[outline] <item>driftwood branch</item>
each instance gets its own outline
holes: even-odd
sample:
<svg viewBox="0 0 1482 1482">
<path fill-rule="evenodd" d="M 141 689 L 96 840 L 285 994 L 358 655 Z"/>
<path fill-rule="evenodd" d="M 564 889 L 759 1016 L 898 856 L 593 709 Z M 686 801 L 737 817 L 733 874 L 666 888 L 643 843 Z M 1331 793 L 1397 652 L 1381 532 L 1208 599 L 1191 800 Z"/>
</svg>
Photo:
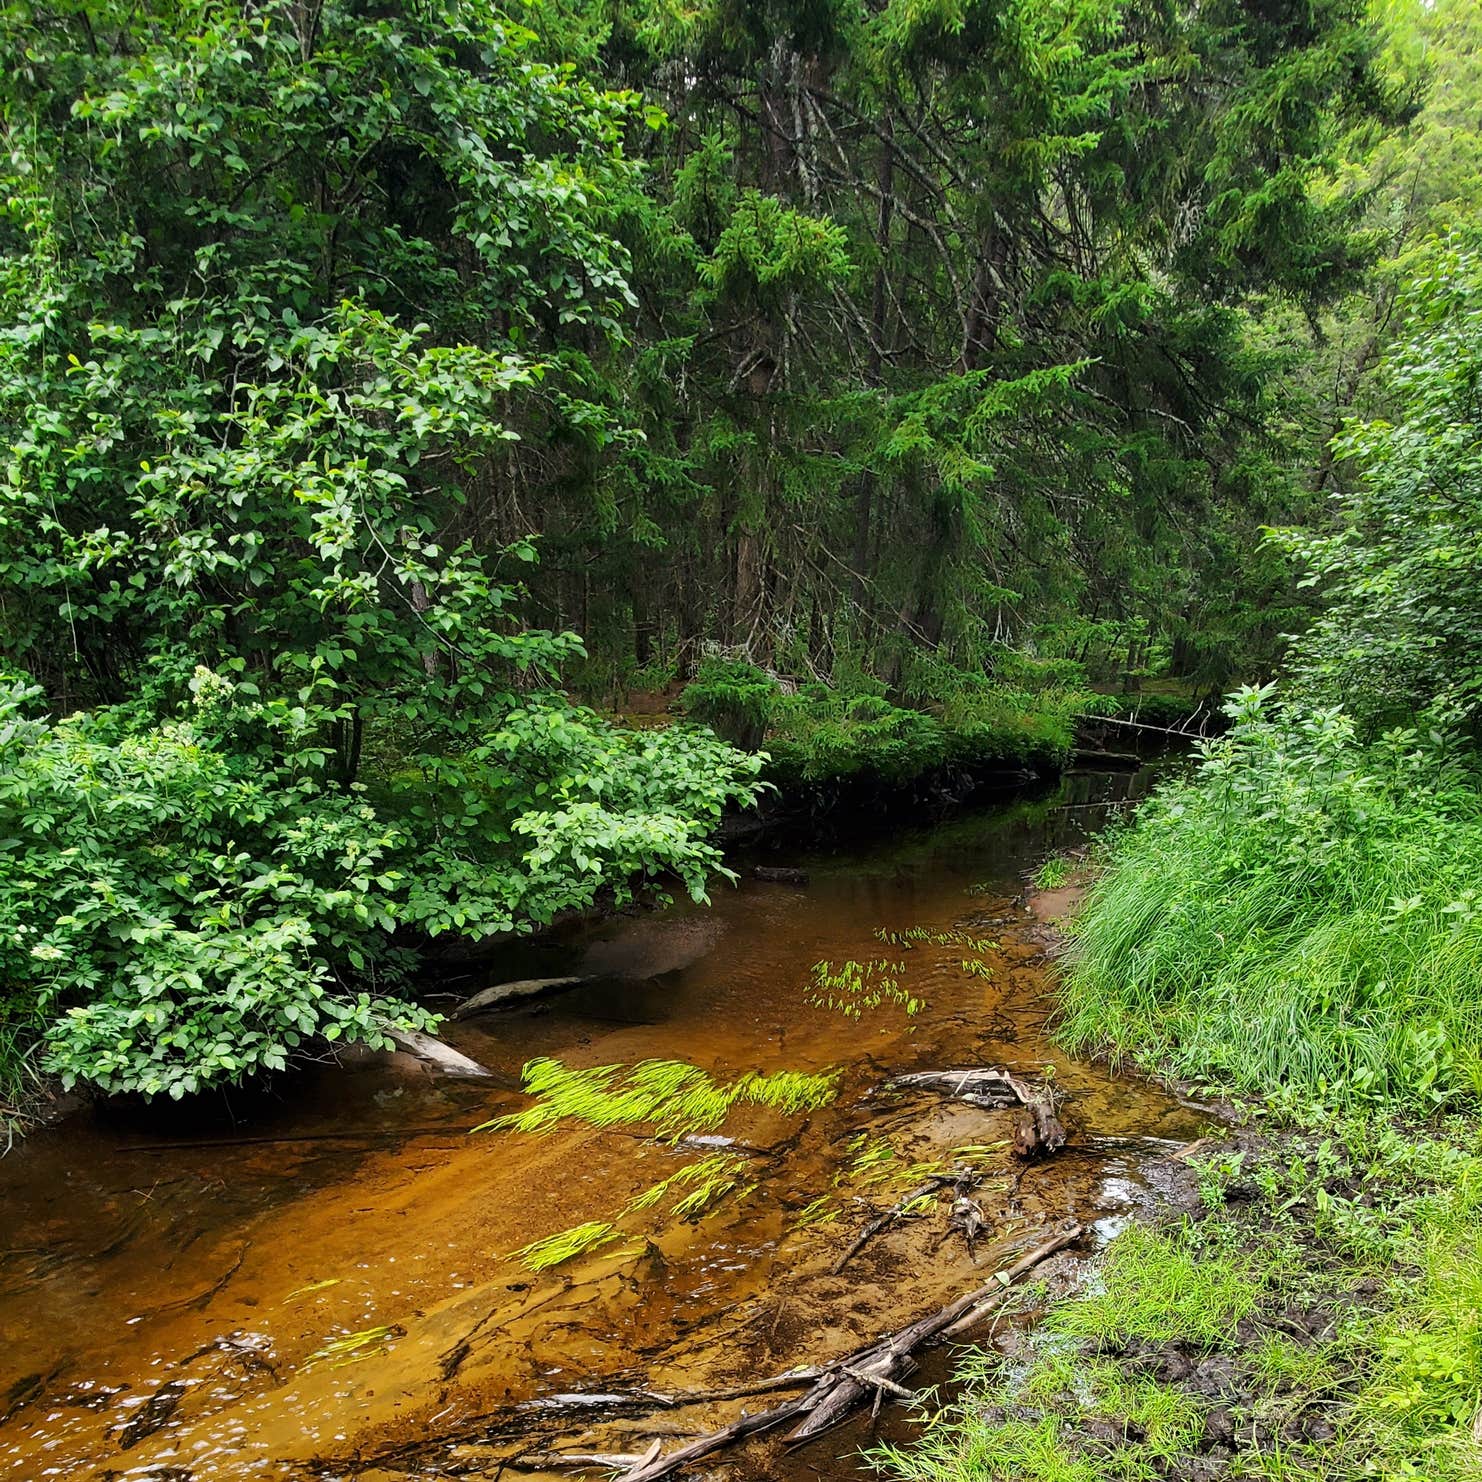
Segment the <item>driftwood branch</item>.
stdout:
<svg viewBox="0 0 1482 1482">
<path fill-rule="evenodd" d="M 898 1219 L 903 1217 L 919 1199 L 956 1180 L 956 1175 L 934 1175 L 901 1197 L 893 1207 L 868 1222 L 848 1248 L 839 1258 L 831 1269 L 831 1275 L 839 1275 L 854 1257 L 877 1235 Z"/>
<path fill-rule="evenodd" d="M 1098 767 L 1104 769 L 1134 771 L 1139 770 L 1144 764 L 1144 758 L 1135 753 L 1086 748 L 1077 748 L 1073 754 L 1073 764 L 1078 767 Z"/>
<path fill-rule="evenodd" d="M 821 1366 L 808 1366 L 763 1379 L 708 1390 L 668 1393 L 641 1389 L 609 1392 L 576 1392 L 543 1396 L 523 1402 L 516 1409 L 546 1412 L 567 1408 L 590 1411 L 603 1409 L 674 1410 L 701 1404 L 730 1401 L 792 1388 L 806 1388 L 815 1383 L 826 1370 Z"/>
<path fill-rule="evenodd" d="M 863 1384 L 895 1395 L 909 1401 L 915 1398 L 914 1392 L 902 1385 L 881 1375 L 842 1363 L 839 1367 L 841 1373 Z"/>
<path fill-rule="evenodd" d="M 1205 720 L 1201 706 L 1190 718 L 1190 724 L 1184 727 L 1168 727 L 1111 716 L 1103 716 L 1079 713 L 1071 718 L 1098 725 L 1113 725 L 1187 739 L 1202 739 L 1206 734 L 1202 729 Z M 1193 723 L 1197 719 L 1200 729 L 1193 729 Z"/>
<path fill-rule="evenodd" d="M 1066 1141 L 1066 1129 L 1058 1118 L 1056 1098 L 1049 1086 L 1034 1086 L 1002 1067 L 985 1067 L 960 1070 L 919 1072 L 896 1077 L 888 1084 L 893 1088 L 935 1090 L 977 1106 L 997 1109 L 1017 1104 L 1023 1109 L 1015 1130 L 1014 1149 L 1022 1158 L 1055 1151 Z"/>
<path fill-rule="evenodd" d="M 383 1026 L 387 1035 L 400 1049 L 445 1074 L 468 1077 L 490 1077 L 491 1073 L 486 1067 L 432 1035 L 417 1030 L 405 1030 Z"/>
<path fill-rule="evenodd" d="M 1004 1301 L 1014 1282 L 1051 1255 L 1075 1242 L 1083 1232 L 1080 1224 L 1070 1223 L 1033 1247 L 990 1282 L 883 1339 L 823 1367 L 808 1393 L 767 1410 L 740 1418 L 665 1455 L 647 1459 L 623 1473 L 618 1482 L 658 1482 L 690 1462 L 701 1459 L 744 1438 L 796 1419 L 798 1423 L 786 1439 L 794 1444 L 809 1440 L 834 1426 L 869 1395 L 887 1394 L 910 1399 L 913 1393 L 898 1381 L 914 1367 L 914 1353 L 927 1343 L 955 1332 L 967 1319 L 975 1322 Z"/>
<path fill-rule="evenodd" d="M 510 981 L 490 986 L 473 995 L 461 1003 L 453 1012 L 453 1019 L 463 1019 L 510 1002 L 541 995 L 554 989 L 578 984 L 590 980 L 584 976 L 565 976 Z"/>
<path fill-rule="evenodd" d="M 584 1452 L 528 1452 L 505 1458 L 500 1465 L 522 1471 L 536 1471 L 605 1469 L 610 1471 L 630 1469 L 645 1462 L 651 1454 Z"/>
<path fill-rule="evenodd" d="M 696 1439 L 668 1454 L 657 1457 L 623 1473 L 617 1482 L 653 1482 L 669 1475 L 688 1463 L 714 1453 L 750 1435 L 772 1428 L 800 1412 L 806 1404 L 808 1397 L 804 1396 L 750 1417 L 744 1415 L 722 1429 Z"/>
</svg>

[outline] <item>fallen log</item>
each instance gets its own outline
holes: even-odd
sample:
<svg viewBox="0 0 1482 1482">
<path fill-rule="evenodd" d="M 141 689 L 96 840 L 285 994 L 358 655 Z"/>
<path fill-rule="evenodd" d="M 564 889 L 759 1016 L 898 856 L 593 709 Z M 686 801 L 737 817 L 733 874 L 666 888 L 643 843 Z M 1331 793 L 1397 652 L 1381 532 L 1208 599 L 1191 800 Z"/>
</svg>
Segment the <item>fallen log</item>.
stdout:
<svg viewBox="0 0 1482 1482">
<path fill-rule="evenodd" d="M 799 1412 L 806 1402 L 806 1396 L 752 1416 L 743 1416 L 722 1429 L 701 1437 L 666 1455 L 662 1455 L 622 1473 L 616 1482 L 652 1482 L 669 1475 L 689 1462 L 703 1458 L 748 1436 L 774 1427 Z"/>
<path fill-rule="evenodd" d="M 1188 716 L 1186 725 L 1178 728 L 1163 726 L 1111 716 L 1099 716 L 1079 713 L 1071 717 L 1098 726 L 1110 725 L 1187 739 L 1204 739 L 1208 734 L 1203 728 L 1206 718 L 1212 721 L 1216 719 L 1212 714 L 1205 718 L 1202 706 Z M 1193 725 L 1197 720 L 1198 728 Z"/>
<path fill-rule="evenodd" d="M 908 1398 L 913 1393 L 898 1381 L 914 1367 L 914 1350 L 952 1330 L 969 1313 L 975 1321 L 1005 1300 L 1013 1283 L 1049 1256 L 1073 1243 L 1082 1233 L 1081 1225 L 1072 1222 L 1035 1246 L 1010 1267 L 995 1274 L 992 1281 L 889 1336 L 826 1365 L 808 1393 L 783 1404 L 736 1420 L 667 1454 L 651 1458 L 623 1473 L 617 1482 L 657 1482 L 692 1461 L 698 1460 L 749 1436 L 798 1418 L 799 1423 L 786 1439 L 790 1445 L 805 1442 L 833 1427 L 869 1394 Z"/>
<path fill-rule="evenodd" d="M 996 1274 L 991 1282 L 959 1298 L 938 1311 L 916 1321 L 854 1359 L 851 1366 L 876 1379 L 890 1379 L 909 1370 L 915 1350 L 944 1331 L 970 1311 L 992 1301 L 995 1306 L 1002 1301 L 1013 1282 L 1048 1257 L 1079 1238 L 1083 1227 L 1073 1222 L 1034 1247 L 1010 1268 Z M 799 1444 L 833 1427 L 865 1396 L 865 1384 L 837 1367 L 833 1380 L 826 1376 L 805 1400 L 811 1400 L 806 1417 L 787 1437 L 788 1444 Z"/>
<path fill-rule="evenodd" d="M 901 1088 L 940 1091 L 954 1098 L 991 1108 L 1002 1108 L 1022 1101 L 1017 1086 L 1023 1086 L 1003 1068 L 985 1067 L 959 1070 L 914 1072 L 893 1077 L 887 1085 L 892 1089 Z"/>
<path fill-rule="evenodd" d="M 751 870 L 752 877 L 761 882 L 785 884 L 805 888 L 811 881 L 807 872 L 801 869 L 791 867 L 757 866 Z"/>
<path fill-rule="evenodd" d="M 512 1001 L 537 996 L 553 989 L 574 985 L 591 980 L 585 976 L 565 976 L 508 981 L 487 987 L 461 1003 L 453 1012 L 451 1017 L 460 1020 Z"/>
</svg>

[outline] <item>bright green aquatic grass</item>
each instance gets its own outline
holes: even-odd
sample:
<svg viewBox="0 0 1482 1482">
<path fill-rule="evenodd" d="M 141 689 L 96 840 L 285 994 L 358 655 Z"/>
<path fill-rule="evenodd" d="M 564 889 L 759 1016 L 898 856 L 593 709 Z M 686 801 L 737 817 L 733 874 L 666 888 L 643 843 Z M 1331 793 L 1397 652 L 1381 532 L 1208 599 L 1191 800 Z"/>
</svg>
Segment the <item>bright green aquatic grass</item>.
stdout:
<svg viewBox="0 0 1482 1482">
<path fill-rule="evenodd" d="M 1366 1101 L 1422 1108 L 1482 1094 L 1482 793 L 1443 759 L 1408 736 L 1360 749 L 1345 718 L 1329 713 L 1299 725 L 1269 721 L 1256 704 L 1227 740 L 1214 746 L 1194 779 L 1165 788 L 1116 843 L 1075 924 L 1075 953 L 1065 987 L 1064 1037 L 1070 1048 L 1101 1050 L 1160 1069 L 1266 1094 L 1285 1088 L 1297 1097 L 1350 1104 Z"/>
<path fill-rule="evenodd" d="M 525 1091 L 536 1098 L 534 1106 L 492 1120 L 473 1130 L 542 1131 L 568 1118 L 599 1127 L 651 1125 L 658 1136 L 672 1139 L 716 1129 L 738 1102 L 772 1107 L 789 1114 L 815 1109 L 833 1101 L 840 1076 L 834 1071 L 811 1075 L 797 1072 L 748 1073 L 728 1083 L 718 1083 L 701 1069 L 682 1061 L 646 1060 L 628 1069 L 620 1063 L 575 1070 L 552 1058 L 536 1058 L 525 1065 L 522 1078 Z"/>
<path fill-rule="evenodd" d="M 733 1154 L 714 1153 L 686 1166 L 640 1193 L 628 1204 L 625 1214 L 653 1208 L 672 1194 L 679 1194 L 672 1207 L 675 1215 L 682 1219 L 694 1220 L 731 1195 L 743 1196 L 756 1186 L 744 1180 L 744 1159 Z"/>
<path fill-rule="evenodd" d="M 757 1187 L 746 1179 L 746 1160 L 737 1154 L 711 1153 L 685 1166 L 634 1196 L 616 1218 L 618 1222 L 630 1222 L 630 1217 L 655 1209 L 669 1198 L 671 1215 L 682 1221 L 696 1222 L 726 1200 L 744 1198 Z M 590 1221 L 533 1241 L 510 1254 L 534 1274 L 546 1271 L 593 1250 L 601 1249 L 631 1232 L 632 1226 L 606 1221 Z"/>
<path fill-rule="evenodd" d="M 608 1222 L 592 1221 L 540 1238 L 512 1252 L 512 1258 L 517 1260 L 533 1273 L 539 1273 L 553 1268 L 580 1255 L 618 1240 L 622 1233 Z"/>
<path fill-rule="evenodd" d="M 899 1006 L 910 1017 L 925 1007 L 924 1001 L 915 997 L 901 985 L 900 977 L 905 971 L 905 963 L 871 959 L 864 962 L 849 960 L 837 965 L 826 960 L 813 964 L 811 981 L 804 995 L 806 1001 L 814 1006 L 838 1012 L 851 1019 L 859 1020 L 866 1011 L 885 1005 Z"/>
</svg>

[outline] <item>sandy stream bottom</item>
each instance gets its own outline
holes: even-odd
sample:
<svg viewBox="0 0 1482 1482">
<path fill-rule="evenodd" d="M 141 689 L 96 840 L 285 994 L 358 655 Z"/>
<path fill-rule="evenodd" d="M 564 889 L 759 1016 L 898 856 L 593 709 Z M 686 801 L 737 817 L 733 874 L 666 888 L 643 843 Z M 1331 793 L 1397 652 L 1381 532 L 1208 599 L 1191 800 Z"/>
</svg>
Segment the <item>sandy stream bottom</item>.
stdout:
<svg viewBox="0 0 1482 1482">
<path fill-rule="evenodd" d="M 717 890 L 715 903 L 611 920 L 517 948 L 452 987 L 462 994 L 511 977 L 593 974 L 583 986 L 450 1028 L 449 1039 L 494 1071 L 492 1080 L 462 1082 L 376 1068 L 323 1067 L 286 1085 L 239 1123 L 166 1136 L 140 1121 L 77 1117 L 0 1160 L 0 1477 L 187 1482 L 495 1476 L 516 1453 L 557 1449 L 641 1452 L 733 1419 L 737 1403 L 609 1414 L 589 1426 L 551 1396 L 644 1389 L 673 1394 L 746 1382 L 846 1353 L 980 1284 L 1058 1221 L 1075 1216 L 1103 1239 L 1157 1190 L 1160 1160 L 1198 1134 L 1208 1118 L 1151 1087 L 1060 1055 L 1045 1034 L 1057 893 L 1026 897 L 1024 874 L 1053 850 L 1076 843 L 1142 785 L 1139 778 L 1079 774 L 1044 796 L 806 860 L 807 888 L 755 883 Z M 583 1067 L 658 1058 L 690 1061 L 721 1081 L 751 1071 L 841 1071 L 837 1099 L 805 1115 L 738 1106 L 722 1128 L 751 1185 L 688 1222 L 664 1206 L 622 1216 L 633 1197 L 709 1150 L 650 1141 L 640 1129 L 562 1124 L 546 1133 L 469 1132 L 478 1122 L 525 1106 L 520 1067 L 536 1055 Z M 830 1269 L 867 1220 L 897 1199 L 911 1164 L 939 1164 L 1011 1137 L 1012 1114 L 881 1088 L 893 1073 L 992 1064 L 1056 1076 L 1072 1138 L 1055 1157 L 1024 1165 L 1005 1146 L 977 1155 L 985 1229 L 972 1247 L 949 1223 L 950 1188 L 920 1217 L 894 1222 L 835 1276 Z M 702 1470 L 738 1478 L 855 1477 L 869 1416 L 791 1453 L 770 1438 L 712 1458 Z M 888 1001 L 851 1018 L 806 997 L 814 962 L 903 961 L 902 986 L 925 1005 L 914 1016 Z M 613 1220 L 623 1238 L 539 1274 L 511 1254 L 555 1231 Z M 961 942 L 882 945 L 879 928 L 991 937 L 987 979 L 964 971 Z M 856 1169 L 861 1149 L 890 1147 L 889 1174 L 873 1185 Z M 899 1433 L 906 1411 L 887 1404 L 881 1420 Z M 505 1477 L 572 1476 L 507 1467 Z"/>
</svg>

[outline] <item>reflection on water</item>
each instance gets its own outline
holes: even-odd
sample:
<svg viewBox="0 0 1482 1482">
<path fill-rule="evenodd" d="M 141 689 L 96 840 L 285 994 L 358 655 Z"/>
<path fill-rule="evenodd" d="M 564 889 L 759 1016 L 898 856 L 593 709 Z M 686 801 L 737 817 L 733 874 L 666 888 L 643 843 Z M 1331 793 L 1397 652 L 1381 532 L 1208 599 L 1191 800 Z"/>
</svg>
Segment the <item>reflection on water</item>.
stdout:
<svg viewBox="0 0 1482 1482">
<path fill-rule="evenodd" d="M 1147 1201 L 1146 1167 L 1198 1131 L 1199 1117 L 1156 1090 L 1059 1055 L 1046 1036 L 1049 934 L 1026 902 L 1025 875 L 1051 852 L 1080 842 L 1146 785 L 1146 775 L 1073 774 L 1047 795 L 862 843 L 785 857 L 809 873 L 808 887 L 753 883 L 719 892 L 713 906 L 618 918 L 512 948 L 484 968 L 432 986 L 462 996 L 502 980 L 573 975 L 589 980 L 561 993 L 450 1026 L 448 1037 L 495 1072 L 483 1083 L 409 1075 L 397 1067 L 321 1067 L 238 1103 L 200 1128 L 111 1114 L 41 1133 L 0 1164 L 5 1233 L 0 1256 L 0 1477 L 170 1479 L 489 1476 L 553 1414 L 564 1445 L 581 1437 L 579 1408 L 552 1395 L 709 1389 L 826 1358 L 900 1326 L 975 1284 L 1048 1222 L 1075 1214 L 1102 1239 Z M 539 1056 L 579 1069 L 665 1059 L 696 1065 L 718 1084 L 756 1073 L 841 1071 L 837 1098 L 809 1111 L 738 1100 L 720 1127 L 688 1143 L 653 1142 L 644 1126 L 565 1121 L 544 1132 L 468 1130 L 532 1104 L 520 1090 L 521 1066 Z M 1066 1097 L 1072 1144 L 1044 1163 L 1019 1164 L 1007 1153 L 1008 1114 L 880 1089 L 898 1071 L 1002 1062 L 1034 1074 L 1049 1065 Z M 957 1166 L 972 1148 L 985 1227 L 971 1245 L 948 1222 L 952 1191 L 888 1226 L 835 1275 L 837 1258 L 921 1169 Z M 815 963 L 865 963 L 889 956 L 919 1013 L 887 995 L 852 1018 L 810 998 Z M 783 1460 L 765 1445 L 729 1458 L 736 1476 L 854 1476 L 864 1420 Z M 682 1211 L 671 1194 L 644 1205 L 643 1193 L 719 1151 L 744 1170 L 717 1195 Z M 602 1449 L 635 1451 L 706 1424 L 705 1417 L 603 1413 Z M 554 1236 L 602 1223 L 617 1232 L 541 1271 L 517 1256 Z M 962 932 L 993 939 L 990 951 L 964 953 Z M 877 934 L 926 930 L 905 945 L 883 946 Z M 880 1170 L 856 1168 L 866 1145 Z"/>
</svg>

